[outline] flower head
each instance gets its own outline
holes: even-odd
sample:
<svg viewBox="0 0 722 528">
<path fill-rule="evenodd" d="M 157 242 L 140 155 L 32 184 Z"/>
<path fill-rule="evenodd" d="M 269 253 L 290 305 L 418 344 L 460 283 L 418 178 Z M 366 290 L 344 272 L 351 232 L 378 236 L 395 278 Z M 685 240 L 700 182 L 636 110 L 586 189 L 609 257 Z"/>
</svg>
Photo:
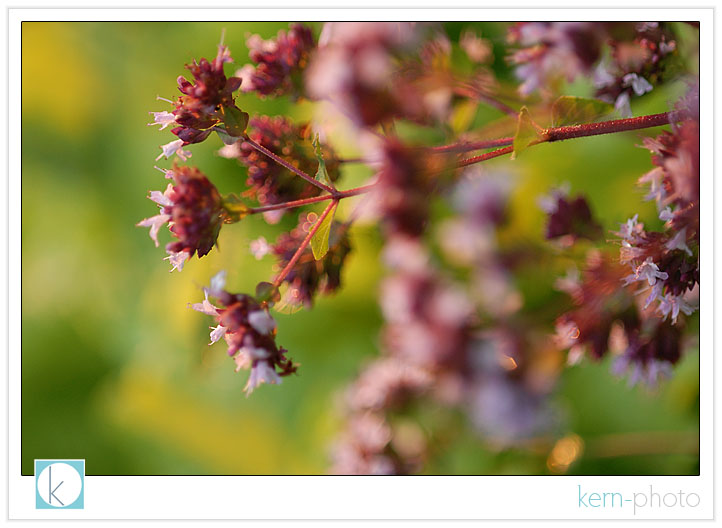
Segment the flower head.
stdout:
<svg viewBox="0 0 722 528">
<path fill-rule="evenodd" d="M 211 328 L 210 337 L 211 345 L 223 338 L 227 344 L 228 355 L 233 359 L 236 366 L 235 370 L 250 369 L 251 373 L 244 390 L 249 394 L 262 383 L 279 384 L 282 376 L 286 376 L 295 372 L 298 367 L 285 357 L 286 350 L 275 344 L 276 324 L 268 311 L 267 305 L 246 294 L 231 294 L 225 290 L 225 272 L 221 271 L 211 279 L 210 286 L 204 289 L 204 301 L 189 306 L 195 310 L 215 318 L 216 326 Z M 215 297 L 215 304 L 208 298 Z"/>
<path fill-rule="evenodd" d="M 143 227 L 150 227 L 150 236 L 158 247 L 157 235 L 161 226 L 167 223 L 172 234 L 177 240 L 169 243 L 166 247 L 168 258 L 174 269 L 182 270 L 183 263 L 197 253 L 199 257 L 206 255 L 215 244 L 224 216 L 224 211 L 221 197 L 214 185 L 195 167 L 174 167 L 172 172 L 173 184 L 169 184 L 165 192 L 155 191 L 151 192 L 149 198 L 160 206 L 161 214 L 143 220 L 136 225 Z"/>
</svg>

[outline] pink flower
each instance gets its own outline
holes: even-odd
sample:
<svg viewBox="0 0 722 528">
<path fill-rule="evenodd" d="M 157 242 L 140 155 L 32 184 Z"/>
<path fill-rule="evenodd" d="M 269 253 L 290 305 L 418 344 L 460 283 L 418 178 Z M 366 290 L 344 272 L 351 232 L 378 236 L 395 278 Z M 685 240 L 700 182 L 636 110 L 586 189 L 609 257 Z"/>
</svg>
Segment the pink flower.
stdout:
<svg viewBox="0 0 722 528">
<path fill-rule="evenodd" d="M 191 157 L 191 152 L 182 150 L 182 147 L 184 143 L 183 139 L 178 139 L 160 147 L 162 149 L 162 153 L 156 158 L 156 161 L 162 157 L 169 158 L 175 153 L 182 161 L 187 161 L 188 158 Z"/>
<path fill-rule="evenodd" d="M 169 251 L 168 256 L 163 259 L 165 260 L 169 260 L 172 266 L 171 272 L 177 269 L 179 272 L 182 271 L 184 264 L 190 257 L 190 253 L 186 251 L 174 252 Z"/>
<path fill-rule="evenodd" d="M 263 236 L 262 236 L 257 239 L 252 241 L 250 244 L 250 251 L 258 261 L 259 260 L 272 251 L 272 247 Z"/>
<path fill-rule="evenodd" d="M 261 360 L 255 363 L 251 369 L 251 373 L 244 389 L 248 397 L 259 385 L 264 383 L 273 384 L 281 384 L 282 381 L 280 377 L 276 372 L 274 367 L 270 365 L 267 361 Z"/>
<path fill-rule="evenodd" d="M 160 112 L 148 112 L 154 115 L 154 123 L 148 123 L 148 126 L 161 125 L 159 130 L 164 130 L 167 126 L 176 124 L 176 116 L 172 113 L 165 111 Z"/>
<path fill-rule="evenodd" d="M 161 226 L 167 223 L 171 219 L 170 215 L 164 214 L 160 214 L 152 217 L 147 218 L 136 224 L 136 226 L 141 227 L 150 227 L 150 237 L 154 242 L 156 247 L 160 246 L 157 238 L 158 232 Z"/>
</svg>

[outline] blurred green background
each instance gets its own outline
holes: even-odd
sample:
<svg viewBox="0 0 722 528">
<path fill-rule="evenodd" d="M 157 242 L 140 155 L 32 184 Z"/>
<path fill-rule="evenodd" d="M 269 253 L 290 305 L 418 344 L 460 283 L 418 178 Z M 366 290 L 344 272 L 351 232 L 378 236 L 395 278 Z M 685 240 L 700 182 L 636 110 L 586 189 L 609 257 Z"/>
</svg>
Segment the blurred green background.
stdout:
<svg viewBox="0 0 722 528">
<path fill-rule="evenodd" d="M 262 387 L 247 399 L 242 392 L 246 374 L 235 374 L 222 344 L 207 347 L 209 319 L 186 308 L 203 297 L 200 288 L 217 270 L 228 269 L 230 290 L 249 291 L 271 275 L 271 257 L 256 261 L 248 252 L 248 243 L 262 234 L 272 241 L 294 218 L 279 226 L 267 226 L 257 217 L 222 229 L 217 250 L 201 260 L 193 259 L 181 273 L 169 273 L 162 248 L 155 249 L 145 229 L 133 227 L 140 219 L 155 214 L 155 205 L 146 199 L 147 191 L 166 187 L 162 174 L 152 167 L 160 146 L 175 137 L 148 126 L 149 112 L 172 109 L 155 96 L 176 97 L 175 79 L 192 58 L 213 57 L 222 31 L 236 61 L 227 74 L 247 62 L 246 32 L 272 37 L 286 23 L 24 23 L 22 34 L 22 473 L 32 475 L 35 458 L 85 458 L 87 474 L 314 474 L 327 472 L 329 447 L 343 423 L 339 396 L 364 363 L 376 356 L 381 317 L 375 299 L 381 271 L 378 255 L 380 240 L 374 228 L 360 227 L 353 232 L 355 249 L 344 272 L 345 287 L 334 297 L 319 299 L 313 310 L 278 316 L 279 341 L 301 365 L 300 376 L 288 378 L 281 387 Z M 698 472 L 699 381 L 697 344 L 693 341 L 674 379 L 656 391 L 630 387 L 610 375 L 608 362 L 573 367 L 563 374 L 557 398 L 566 415 L 568 431 L 580 435 L 587 448 L 569 472 L 584 474 L 689 474 Z M 511 235 L 541 243 L 543 218 L 534 201 L 551 186 L 569 180 L 573 191 L 586 190 L 595 213 L 609 232 L 637 211 L 643 221 L 655 225 L 654 204 L 643 203 L 635 180 L 650 168 L 649 152 L 638 148 L 640 134 L 620 135 L 531 148 L 519 161 L 495 160 L 489 166 L 514 172 L 518 185 L 513 201 Z M 451 444 L 425 471 L 431 473 L 547 474 L 546 454 L 516 448 L 497 453 L 486 448 L 463 421 L 441 415 L 432 411 L 425 426 L 445 429 Z M 245 189 L 245 169 L 214 154 L 221 142 L 214 138 L 192 148 L 192 163 L 209 175 L 223 193 Z M 518 279 L 529 310 L 565 300 L 550 288 L 557 270 L 531 270 Z M 237 105 L 251 113 L 299 115 L 308 111 L 284 99 L 262 101 L 253 95 L 241 95 Z M 665 111 L 682 86 L 657 91 L 633 108 L 636 114 Z M 479 24 L 482 34 L 502 46 L 504 27 L 498 24 Z M 501 55 L 493 66 L 502 78 L 510 76 Z M 584 93 L 590 88 L 584 83 L 570 87 L 570 93 Z M 462 25 L 447 25 L 452 41 Z M 365 174 L 358 168 L 347 179 L 359 180 Z"/>
</svg>

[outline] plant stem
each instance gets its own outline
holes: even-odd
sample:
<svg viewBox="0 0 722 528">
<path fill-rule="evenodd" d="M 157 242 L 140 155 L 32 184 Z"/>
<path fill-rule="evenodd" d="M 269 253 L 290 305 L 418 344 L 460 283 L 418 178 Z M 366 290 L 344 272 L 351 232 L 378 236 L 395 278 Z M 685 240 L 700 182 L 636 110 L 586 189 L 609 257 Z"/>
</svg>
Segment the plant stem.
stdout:
<svg viewBox="0 0 722 528">
<path fill-rule="evenodd" d="M 273 285 L 277 288 L 288 274 L 296 263 L 320 227 L 324 220 L 338 204 L 339 200 L 334 198 L 327 206 L 318 218 L 290 260 L 280 273 L 274 280 Z"/>
<path fill-rule="evenodd" d="M 370 184 L 368 185 L 359 187 L 343 191 L 336 191 L 332 194 L 328 194 L 319 196 L 280 203 L 263 206 L 250 209 L 249 214 L 255 214 L 284 209 L 290 209 L 301 206 L 320 202 L 332 199 L 338 201 L 342 199 L 366 193 L 370 191 L 376 184 Z"/>
<path fill-rule="evenodd" d="M 482 92 L 478 89 L 468 84 L 462 84 L 454 88 L 454 93 L 460 96 L 476 100 L 487 104 L 508 115 L 516 118 L 518 115 L 518 110 L 514 109 L 502 102 Z"/>
<path fill-rule="evenodd" d="M 480 162 L 507 154 L 513 153 L 513 146 L 508 146 L 503 148 L 496 150 L 477 156 L 469 158 L 462 160 L 457 163 L 457 167 L 460 168 Z"/>
<path fill-rule="evenodd" d="M 304 179 L 309 183 L 332 194 L 336 193 L 335 189 L 316 180 L 306 173 L 281 158 L 266 148 L 252 140 L 246 135 L 243 140 L 245 142 L 280 165 Z"/>
<path fill-rule="evenodd" d="M 667 112 L 658 114 L 593 123 L 559 127 L 544 130 L 543 134 L 547 142 L 551 142 L 582 137 L 606 134 L 654 127 L 666 125 L 679 120 L 685 116 L 678 112 Z"/>
<path fill-rule="evenodd" d="M 470 142 L 460 142 L 447 145 L 428 148 L 432 152 L 438 153 L 453 152 L 465 152 L 490 148 L 507 146 L 513 144 L 513 137 L 508 137 L 490 140 L 485 140 Z"/>
<path fill-rule="evenodd" d="M 559 127 L 546 129 L 541 132 L 542 139 L 532 144 L 537 144 L 598 135 L 614 133 L 662 126 L 677 122 L 687 117 L 683 112 L 667 112 L 658 114 L 601 122 Z M 510 146 L 459 161 L 456 166 L 460 168 L 513 152 L 513 146 Z M 506 140 L 509 138 L 502 138 L 498 141 Z"/>
</svg>

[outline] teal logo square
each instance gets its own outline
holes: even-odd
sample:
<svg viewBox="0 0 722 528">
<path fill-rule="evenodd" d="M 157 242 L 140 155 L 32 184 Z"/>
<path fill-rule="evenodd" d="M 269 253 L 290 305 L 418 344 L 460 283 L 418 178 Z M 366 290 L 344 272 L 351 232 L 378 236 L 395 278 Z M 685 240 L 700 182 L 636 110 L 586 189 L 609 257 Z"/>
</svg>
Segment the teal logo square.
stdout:
<svg viewBox="0 0 722 528">
<path fill-rule="evenodd" d="M 85 460 L 71 460 L 55 459 L 41 460 L 35 459 L 36 509 L 84 509 L 84 492 Z"/>
</svg>

